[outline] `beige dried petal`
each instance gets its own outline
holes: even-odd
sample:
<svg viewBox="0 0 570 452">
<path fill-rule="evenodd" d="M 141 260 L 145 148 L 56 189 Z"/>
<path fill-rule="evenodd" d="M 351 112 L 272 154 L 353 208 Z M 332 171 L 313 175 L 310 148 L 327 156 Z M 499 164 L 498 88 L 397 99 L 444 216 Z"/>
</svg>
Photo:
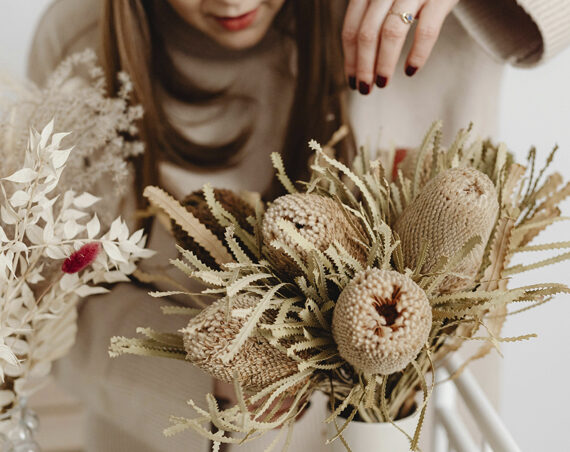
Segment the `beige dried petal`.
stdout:
<svg viewBox="0 0 570 452">
<path fill-rule="evenodd" d="M 453 270 L 463 276 L 450 276 L 445 278 L 438 289 L 441 293 L 464 289 L 472 285 L 481 264 L 485 247 L 494 226 L 499 207 L 495 188 L 491 180 L 484 174 L 472 168 L 455 168 L 447 170 L 430 181 L 419 194 L 404 210 L 394 227 L 401 240 L 405 266 L 415 269 L 422 246 L 426 241 L 430 247 L 421 272 L 429 273 L 433 268 L 440 257 L 445 256 L 452 258 L 471 237 L 479 235 L 483 241 Z"/>
<path fill-rule="evenodd" d="M 239 382 L 247 390 L 259 390 L 287 376 L 294 374 L 298 370 L 297 362 L 292 359 L 271 345 L 262 337 L 249 337 L 236 355 L 228 364 L 224 364 L 221 359 L 247 319 L 246 316 L 236 314 L 235 309 L 243 310 L 254 307 L 259 301 L 257 297 L 250 295 L 240 295 L 232 300 L 232 315 L 228 320 L 227 311 L 229 302 L 227 298 L 222 299 L 215 302 L 191 320 L 186 328 L 182 330 L 185 348 L 187 352 L 186 359 L 221 381 L 232 382 L 235 373 Z"/>
<path fill-rule="evenodd" d="M 389 375 L 405 368 L 417 355 L 428 338 L 432 322 L 431 308 L 425 292 L 408 277 L 395 271 L 370 268 L 357 274 L 353 280 L 345 287 L 336 304 L 333 315 L 332 330 L 340 355 L 357 370 L 366 373 Z"/>
<path fill-rule="evenodd" d="M 356 234 L 353 227 L 348 221 L 335 201 L 329 198 L 314 194 L 299 193 L 287 195 L 277 198 L 266 211 L 263 222 L 263 239 L 274 262 L 281 270 L 291 274 L 298 274 L 299 270 L 291 258 L 284 252 L 271 246 L 272 241 L 279 240 L 293 249 L 300 257 L 304 264 L 308 262 L 308 253 L 288 234 L 279 227 L 279 222 L 282 218 L 289 222 L 298 230 L 299 234 L 311 243 L 320 251 L 324 251 L 336 240 L 355 258 L 364 263 L 366 259 L 365 251 L 355 238 Z M 354 226 L 359 227 L 359 220 L 354 216 Z"/>
</svg>

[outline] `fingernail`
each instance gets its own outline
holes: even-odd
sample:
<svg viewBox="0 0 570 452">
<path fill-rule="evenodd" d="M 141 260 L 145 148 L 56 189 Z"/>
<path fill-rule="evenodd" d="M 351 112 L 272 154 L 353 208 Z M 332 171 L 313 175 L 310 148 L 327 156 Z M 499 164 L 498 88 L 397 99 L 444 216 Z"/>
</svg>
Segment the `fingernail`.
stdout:
<svg viewBox="0 0 570 452">
<path fill-rule="evenodd" d="M 387 78 L 383 76 L 378 75 L 376 79 L 376 84 L 379 88 L 383 88 L 386 86 L 387 82 Z"/>
<path fill-rule="evenodd" d="M 362 81 L 360 81 L 359 84 L 359 92 L 364 95 L 365 95 L 369 94 L 370 90 L 370 86 L 366 83 Z"/>
<path fill-rule="evenodd" d="M 412 76 L 415 74 L 418 68 L 410 65 L 408 66 L 407 66 L 405 71 L 406 75 L 411 77 Z"/>
<path fill-rule="evenodd" d="M 352 76 L 349 76 L 348 80 L 349 84 L 349 86 L 352 90 L 356 90 L 356 77 Z"/>
</svg>

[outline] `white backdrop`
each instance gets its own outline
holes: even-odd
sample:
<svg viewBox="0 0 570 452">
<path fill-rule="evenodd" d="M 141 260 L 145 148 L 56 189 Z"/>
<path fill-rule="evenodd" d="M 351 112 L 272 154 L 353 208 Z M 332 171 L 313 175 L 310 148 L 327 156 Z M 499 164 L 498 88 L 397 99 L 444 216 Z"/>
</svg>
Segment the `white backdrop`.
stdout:
<svg viewBox="0 0 570 452">
<path fill-rule="evenodd" d="M 555 451 L 570 450 L 570 439 L 566 431 L 570 404 L 570 386 L 567 381 L 570 371 L 570 354 L 566 348 L 570 343 L 570 296 L 558 296 L 554 301 L 537 309 L 509 318 L 504 333 L 509 337 L 535 331 L 539 337 L 527 343 L 503 344 L 504 362 L 500 412 L 523 451 Z M 500 136 L 494 138 L 506 142 L 521 161 L 532 144 L 536 145 L 542 160 L 557 142 L 560 148 L 556 166 L 566 178 L 570 177 L 570 51 L 568 50 L 541 68 L 530 70 L 508 69 L 501 97 L 501 113 Z M 0 0 L 0 71 L 23 77 L 28 46 L 36 23 L 49 0 Z M 570 264 L 560 264 L 542 272 L 536 272 L 533 280 L 569 282 Z M 557 240 L 569 240 L 569 225 L 561 225 L 556 230 Z M 570 215 L 570 204 L 566 202 L 563 214 Z M 528 282 L 528 276 L 524 275 L 517 282 Z"/>
</svg>

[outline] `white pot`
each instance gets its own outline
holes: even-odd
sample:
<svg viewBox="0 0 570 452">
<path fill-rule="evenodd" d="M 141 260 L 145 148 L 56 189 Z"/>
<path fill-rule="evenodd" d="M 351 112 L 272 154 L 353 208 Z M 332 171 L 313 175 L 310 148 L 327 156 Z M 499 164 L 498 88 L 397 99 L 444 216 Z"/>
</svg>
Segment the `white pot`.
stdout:
<svg viewBox="0 0 570 452">
<path fill-rule="evenodd" d="M 406 452 L 410 451 L 410 441 L 400 430 L 390 423 L 371 423 L 352 421 L 342 433 L 343 437 L 353 452 Z M 419 415 L 419 411 L 416 412 L 410 416 L 395 422 L 395 424 L 407 433 L 411 437 L 413 437 L 417 424 Z M 339 437 L 329 445 L 331 452 L 347 452 L 346 448 L 343 444 Z M 328 439 L 335 436 L 337 432 L 333 422 L 327 424 Z M 345 420 L 338 416 L 337 421 L 338 428 L 341 428 Z"/>
</svg>

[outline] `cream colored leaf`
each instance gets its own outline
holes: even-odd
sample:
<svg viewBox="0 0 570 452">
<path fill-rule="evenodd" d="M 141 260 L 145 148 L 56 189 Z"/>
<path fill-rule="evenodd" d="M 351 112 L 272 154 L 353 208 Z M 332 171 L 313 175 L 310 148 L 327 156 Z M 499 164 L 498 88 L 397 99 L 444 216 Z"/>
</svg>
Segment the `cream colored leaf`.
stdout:
<svg viewBox="0 0 570 452">
<path fill-rule="evenodd" d="M 221 265 L 225 263 L 234 261 L 222 242 L 193 215 L 183 206 L 171 196 L 163 190 L 157 187 L 149 186 L 145 188 L 143 194 L 152 204 L 166 212 L 170 217 L 174 221 L 200 245 L 210 253 L 217 263 Z"/>
</svg>

